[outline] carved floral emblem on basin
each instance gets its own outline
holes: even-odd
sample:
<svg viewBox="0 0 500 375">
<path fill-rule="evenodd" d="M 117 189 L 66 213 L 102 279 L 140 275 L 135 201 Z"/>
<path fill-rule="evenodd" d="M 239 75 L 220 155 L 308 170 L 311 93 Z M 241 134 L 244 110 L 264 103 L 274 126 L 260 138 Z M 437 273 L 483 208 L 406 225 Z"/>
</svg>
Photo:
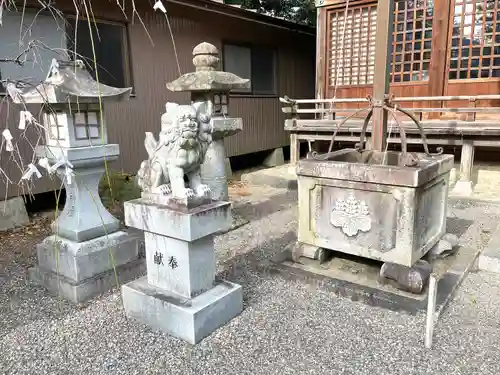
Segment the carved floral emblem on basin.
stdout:
<svg viewBox="0 0 500 375">
<path fill-rule="evenodd" d="M 341 228 L 344 234 L 351 237 L 357 235 L 359 231 L 368 232 L 371 228 L 371 219 L 367 205 L 365 202 L 358 200 L 352 194 L 346 199 L 337 199 L 330 215 L 330 223 L 335 227 Z"/>
</svg>

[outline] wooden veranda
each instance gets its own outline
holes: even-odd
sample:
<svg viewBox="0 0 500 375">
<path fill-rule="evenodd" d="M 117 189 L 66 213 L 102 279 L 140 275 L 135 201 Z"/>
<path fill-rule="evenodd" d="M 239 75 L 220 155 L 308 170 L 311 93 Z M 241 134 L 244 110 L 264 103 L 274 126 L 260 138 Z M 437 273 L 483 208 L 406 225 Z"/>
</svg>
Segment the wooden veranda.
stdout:
<svg viewBox="0 0 500 375">
<path fill-rule="evenodd" d="M 474 147 L 500 147 L 500 0 L 414 0 L 398 1 L 354 0 L 317 0 L 318 18 L 316 76 L 316 99 L 282 99 L 284 112 L 291 117 L 285 121 L 285 130 L 290 131 L 291 151 L 291 162 L 296 163 L 300 156 L 299 146 L 301 141 L 329 141 L 343 118 L 352 116 L 337 132 L 335 141 L 358 142 L 366 112 L 356 113 L 360 109 L 370 106 L 366 96 L 372 96 L 375 101 L 385 100 L 384 95 L 390 94 L 392 103 L 415 114 L 426 134 L 427 142 L 432 145 L 449 145 L 462 147 L 460 180 L 471 181 Z M 379 149 L 387 136 L 387 143 L 399 143 L 401 139 L 397 123 L 377 118 L 375 106 L 374 117 L 368 128 L 372 147 Z M 410 118 L 398 114 L 398 121 L 404 130 L 408 144 L 422 144 L 422 139 L 418 129 Z"/>
</svg>

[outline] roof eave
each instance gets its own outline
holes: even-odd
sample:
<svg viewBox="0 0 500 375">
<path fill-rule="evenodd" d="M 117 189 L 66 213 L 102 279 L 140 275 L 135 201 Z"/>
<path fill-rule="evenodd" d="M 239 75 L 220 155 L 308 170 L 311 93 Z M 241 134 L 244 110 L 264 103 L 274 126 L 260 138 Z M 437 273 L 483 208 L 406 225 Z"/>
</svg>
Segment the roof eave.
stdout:
<svg viewBox="0 0 500 375">
<path fill-rule="evenodd" d="M 245 9 L 231 6 L 231 5 L 215 2 L 211 0 L 166 0 L 169 2 L 187 6 L 204 8 L 205 10 L 212 11 L 235 17 L 247 19 L 249 21 L 263 23 L 271 27 L 283 28 L 300 33 L 313 36 L 316 32 L 316 28 L 312 26 L 300 24 L 294 22 L 281 19 L 271 16 L 255 12 L 250 12 Z"/>
</svg>

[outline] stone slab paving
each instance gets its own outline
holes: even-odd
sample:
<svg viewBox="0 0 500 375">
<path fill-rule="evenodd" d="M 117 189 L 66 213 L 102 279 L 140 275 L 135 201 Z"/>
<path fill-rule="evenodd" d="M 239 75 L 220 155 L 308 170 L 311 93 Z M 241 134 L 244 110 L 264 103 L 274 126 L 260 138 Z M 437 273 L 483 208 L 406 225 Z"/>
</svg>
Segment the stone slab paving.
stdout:
<svg viewBox="0 0 500 375">
<path fill-rule="evenodd" d="M 27 281 L 24 267 L 12 262 L 6 269 L 5 281 L 0 285 L 0 374 L 194 374 L 253 374 L 500 374 L 500 348 L 500 276 L 483 273 L 469 274 L 436 327 L 433 350 L 424 350 L 423 341 L 425 316 L 411 316 L 365 305 L 331 295 L 321 283 L 298 279 L 288 279 L 272 272 L 269 263 L 272 256 L 295 238 L 296 218 L 296 196 L 290 191 L 268 188 L 253 188 L 248 195 L 236 197 L 235 210 L 244 217 L 250 218 L 250 223 L 216 238 L 218 269 L 224 277 L 244 287 L 244 310 L 242 314 L 194 347 L 166 335 L 152 331 L 137 323 L 125 320 L 119 291 L 114 291 L 83 305 L 73 306 L 50 296 L 42 289 Z M 492 204 L 459 202 L 450 204 L 449 215 L 458 219 L 453 222 L 461 228 L 460 240 L 463 245 L 484 248 L 489 235 L 500 221 L 500 207 Z"/>
</svg>

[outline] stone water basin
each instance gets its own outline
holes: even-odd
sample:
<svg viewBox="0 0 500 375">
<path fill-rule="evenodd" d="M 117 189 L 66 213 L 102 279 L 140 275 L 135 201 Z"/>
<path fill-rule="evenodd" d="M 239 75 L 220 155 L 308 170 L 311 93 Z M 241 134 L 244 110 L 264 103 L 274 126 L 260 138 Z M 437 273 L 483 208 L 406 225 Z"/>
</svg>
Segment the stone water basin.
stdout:
<svg viewBox="0 0 500 375">
<path fill-rule="evenodd" d="M 425 154 L 414 154 L 420 161 L 413 167 L 399 166 L 399 161 L 402 156 L 402 152 L 359 151 L 354 149 L 344 149 L 330 154 L 326 160 L 319 160 L 311 158 L 299 161 L 296 171 L 297 175 L 299 200 L 298 243 L 310 248 L 322 248 L 410 267 L 427 253 L 440 239 L 445 233 L 446 223 L 446 211 L 450 171 L 453 166 L 454 159 L 452 155 L 429 156 Z M 301 254 L 313 258 L 314 251 Z"/>
</svg>

